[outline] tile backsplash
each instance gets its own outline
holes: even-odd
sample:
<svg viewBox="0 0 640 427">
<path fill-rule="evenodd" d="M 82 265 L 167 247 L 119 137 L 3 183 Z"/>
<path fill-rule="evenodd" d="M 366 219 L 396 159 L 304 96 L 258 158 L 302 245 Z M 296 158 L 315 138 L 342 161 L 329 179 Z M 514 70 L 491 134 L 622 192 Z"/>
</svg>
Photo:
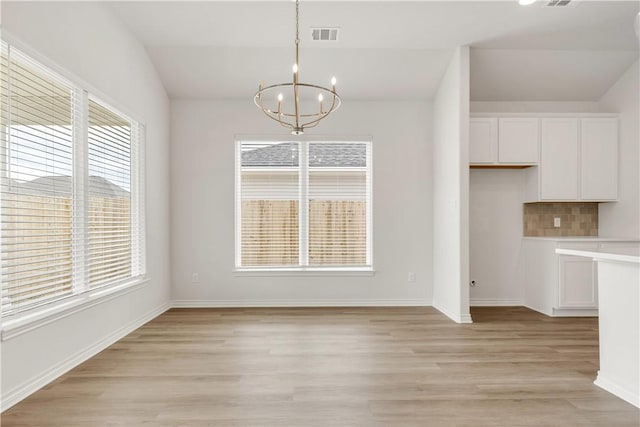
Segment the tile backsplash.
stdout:
<svg viewBox="0 0 640 427">
<path fill-rule="evenodd" d="M 598 203 L 591 203 L 564 202 L 560 203 L 525 203 L 523 207 L 523 224 L 524 236 L 552 237 L 565 236 L 598 236 Z M 561 227 L 554 227 L 554 218 L 560 217 Z"/>
</svg>

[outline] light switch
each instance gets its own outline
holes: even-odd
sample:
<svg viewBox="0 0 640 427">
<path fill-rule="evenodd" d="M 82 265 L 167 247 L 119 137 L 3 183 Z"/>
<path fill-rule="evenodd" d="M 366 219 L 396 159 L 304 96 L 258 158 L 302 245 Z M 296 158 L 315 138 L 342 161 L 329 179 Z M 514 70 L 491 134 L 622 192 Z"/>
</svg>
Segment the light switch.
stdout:
<svg viewBox="0 0 640 427">
<path fill-rule="evenodd" d="M 559 217 L 554 217 L 554 227 L 558 228 L 561 227 L 561 218 Z"/>
</svg>

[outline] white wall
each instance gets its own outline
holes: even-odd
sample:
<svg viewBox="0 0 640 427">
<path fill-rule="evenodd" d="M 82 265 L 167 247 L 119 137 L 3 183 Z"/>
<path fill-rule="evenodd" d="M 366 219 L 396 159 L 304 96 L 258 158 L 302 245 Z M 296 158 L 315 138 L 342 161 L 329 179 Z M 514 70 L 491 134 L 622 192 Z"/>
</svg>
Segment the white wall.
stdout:
<svg viewBox="0 0 640 427">
<path fill-rule="evenodd" d="M 169 297 L 169 101 L 161 83 L 143 48 L 128 32 L 104 5 L 95 3 L 29 2 L 2 2 L 3 31 L 7 30 L 13 38 L 79 78 L 106 96 L 107 100 L 147 126 L 147 233 L 148 249 L 147 258 L 150 283 L 124 295 L 2 342 L 2 392 L 3 410 L 25 396 L 128 331 L 166 309 Z"/>
<path fill-rule="evenodd" d="M 287 135 L 276 124 L 269 120 L 249 100 L 243 101 L 213 101 L 179 100 L 172 102 L 171 127 L 172 223 L 172 283 L 173 297 L 179 305 L 192 306 L 309 305 L 430 305 L 432 298 L 432 255 L 430 242 L 432 238 L 431 157 L 431 108 L 427 102 L 345 102 L 339 110 L 306 134 L 349 136 L 368 135 L 372 137 L 373 169 L 373 261 L 376 272 L 373 277 L 316 277 L 310 276 L 276 277 L 271 276 L 251 277 L 234 275 L 234 141 L 236 135 Z M 198 272 L 201 284 L 191 284 L 191 275 Z M 407 282 L 408 272 L 416 272 L 416 283 Z"/>
<path fill-rule="evenodd" d="M 522 170 L 506 169 L 472 169 L 470 173 L 470 201 L 469 214 L 470 236 L 470 280 L 476 281 L 476 286 L 470 289 L 471 306 L 482 305 L 494 306 L 503 305 L 523 305 L 522 273 L 520 269 L 520 254 L 523 231 L 523 207 L 522 202 L 524 187 Z"/>
<path fill-rule="evenodd" d="M 456 50 L 440 85 L 434 101 L 434 119 L 433 178 L 434 192 L 433 197 L 434 213 L 433 221 L 434 289 L 433 306 L 457 322 L 470 322 L 468 277 L 469 272 L 468 217 L 469 185 L 468 152 L 469 86 L 469 47 L 463 47 Z"/>
<path fill-rule="evenodd" d="M 600 100 L 600 105 L 603 110 L 619 114 L 619 195 L 617 203 L 600 203 L 599 208 L 599 225 L 600 235 L 607 236 L 640 238 L 640 111 L 639 107 L 640 89 L 640 68 L 638 60 L 607 92 Z"/>
</svg>

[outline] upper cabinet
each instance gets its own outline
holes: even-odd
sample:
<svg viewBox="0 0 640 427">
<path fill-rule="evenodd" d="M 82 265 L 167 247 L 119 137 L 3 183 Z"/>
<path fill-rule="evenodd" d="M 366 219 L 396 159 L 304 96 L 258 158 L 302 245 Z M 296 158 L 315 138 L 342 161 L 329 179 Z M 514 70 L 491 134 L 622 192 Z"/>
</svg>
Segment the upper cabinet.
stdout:
<svg viewBox="0 0 640 427">
<path fill-rule="evenodd" d="M 471 118 L 469 128 L 469 160 L 471 164 L 491 164 L 497 162 L 498 138 L 498 118 Z"/>
<path fill-rule="evenodd" d="M 618 120 L 614 118 L 589 118 L 581 120 L 581 183 L 581 200 L 615 200 L 617 196 L 618 174 Z"/>
<path fill-rule="evenodd" d="M 591 118 L 541 118 L 541 157 L 539 166 L 526 171 L 526 187 L 525 202 L 550 201 L 614 201 L 617 197 L 618 173 L 618 122 L 616 117 Z"/>
<path fill-rule="evenodd" d="M 500 118 L 498 122 L 498 163 L 509 164 L 537 164 L 539 161 L 539 119 L 535 118 Z"/>
<path fill-rule="evenodd" d="M 469 161 L 471 165 L 530 165 L 537 164 L 539 160 L 538 148 L 539 144 L 538 130 L 539 126 L 537 118 L 478 118 L 470 118 L 469 139 Z"/>
<path fill-rule="evenodd" d="M 560 118 L 556 119 L 542 119 L 542 128 L 540 174 L 540 198 L 546 200 L 578 200 L 578 194 L 579 141 L 578 130 L 578 119 L 568 118 Z"/>
<path fill-rule="evenodd" d="M 480 114 L 470 118 L 469 133 L 469 162 L 471 167 L 523 167 L 526 181 L 524 202 L 556 201 L 613 201 L 617 200 L 618 174 L 618 118 L 611 114 L 577 114 L 571 115 L 535 114 L 518 116 L 509 114 Z"/>
</svg>

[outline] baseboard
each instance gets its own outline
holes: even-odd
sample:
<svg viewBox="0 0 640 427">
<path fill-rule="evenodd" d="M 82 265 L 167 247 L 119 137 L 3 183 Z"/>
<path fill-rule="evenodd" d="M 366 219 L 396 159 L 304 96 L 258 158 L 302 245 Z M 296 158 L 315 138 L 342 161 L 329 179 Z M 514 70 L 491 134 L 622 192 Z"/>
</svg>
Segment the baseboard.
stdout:
<svg viewBox="0 0 640 427">
<path fill-rule="evenodd" d="M 598 309 L 564 309 L 552 308 L 552 316 L 555 317 L 598 317 Z"/>
<path fill-rule="evenodd" d="M 636 407 L 640 408 L 640 395 L 622 387 L 615 382 L 609 379 L 598 370 L 598 374 L 594 384 L 633 405 Z"/>
<path fill-rule="evenodd" d="M 529 305 L 523 304 L 523 306 L 527 308 L 545 315 L 551 317 L 598 317 L 598 309 L 563 309 L 553 308 L 549 311 L 540 309 Z"/>
<path fill-rule="evenodd" d="M 472 314 L 461 314 L 460 316 L 460 320 L 458 323 L 466 324 L 470 324 L 474 322 L 473 321 L 471 315 Z"/>
<path fill-rule="evenodd" d="M 252 300 L 245 299 L 241 300 L 173 300 L 172 308 L 226 308 L 277 307 L 380 307 L 409 306 L 420 307 L 431 306 L 430 302 L 413 299 L 390 299 L 368 300 L 276 300 L 269 299 L 263 300 Z"/>
<path fill-rule="evenodd" d="M 470 306 L 481 307 L 489 307 L 498 306 L 502 307 L 511 306 L 523 306 L 524 304 L 522 300 L 495 299 L 476 298 L 470 300 Z"/>
<path fill-rule="evenodd" d="M 171 303 L 166 303 L 153 310 L 115 331 L 106 337 L 79 352 L 49 369 L 40 375 L 9 391 L 3 394 L 1 399 L 2 405 L 1 410 L 5 411 L 14 405 L 59 377 L 80 364 L 89 359 L 143 325 L 171 308 Z"/>
<path fill-rule="evenodd" d="M 552 317 L 552 313 L 546 311 L 530 305 L 524 304 L 524 307 L 542 314 Z"/>
<path fill-rule="evenodd" d="M 458 314 L 454 314 L 450 311 L 434 302 L 433 307 L 457 323 L 464 324 L 473 323 L 471 315 L 463 313 Z"/>
</svg>

